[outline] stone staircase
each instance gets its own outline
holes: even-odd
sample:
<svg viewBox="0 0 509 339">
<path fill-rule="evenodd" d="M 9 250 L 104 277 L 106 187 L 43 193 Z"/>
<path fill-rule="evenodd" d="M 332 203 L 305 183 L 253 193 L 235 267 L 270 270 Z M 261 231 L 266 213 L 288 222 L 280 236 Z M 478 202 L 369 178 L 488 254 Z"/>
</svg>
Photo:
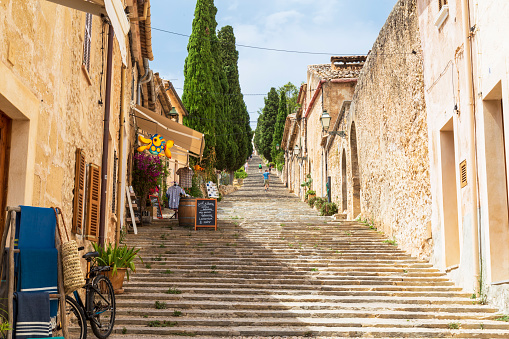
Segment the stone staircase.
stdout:
<svg viewBox="0 0 509 339">
<path fill-rule="evenodd" d="M 438 338 L 509 338 L 509 323 L 495 320 L 498 316 L 495 309 L 482 305 L 462 291 L 429 264 L 411 257 L 390 243 L 379 233 L 362 224 L 317 216 L 315 211 L 286 192 L 280 184 L 272 183 L 268 193 L 264 193 L 259 173 L 251 172 L 242 189 L 226 197 L 219 205 L 219 230 L 201 229 L 197 231 L 179 227 L 175 222 L 166 221 L 140 228 L 138 235 L 128 235 L 127 242 L 140 247 L 143 263 L 137 262 L 138 270 L 125 285 L 125 293 L 117 296 L 117 316 L 113 338 L 136 338 L 196 336 L 202 338 L 225 337 L 319 337 Z"/>
</svg>

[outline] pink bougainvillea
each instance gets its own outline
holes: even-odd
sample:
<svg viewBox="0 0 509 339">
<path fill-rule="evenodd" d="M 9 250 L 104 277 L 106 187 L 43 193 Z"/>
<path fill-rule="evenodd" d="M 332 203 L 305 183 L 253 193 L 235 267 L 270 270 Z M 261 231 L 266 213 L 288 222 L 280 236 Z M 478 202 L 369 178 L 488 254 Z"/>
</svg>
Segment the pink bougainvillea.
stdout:
<svg viewBox="0 0 509 339">
<path fill-rule="evenodd" d="M 132 182 L 133 188 L 137 196 L 140 197 L 141 209 L 142 213 L 144 211 L 145 203 L 151 190 L 155 189 L 158 183 L 158 179 L 164 174 L 164 167 L 160 157 L 151 155 L 147 153 L 142 152 L 138 153 L 135 153 L 134 157 L 133 176 L 133 180 Z"/>
</svg>

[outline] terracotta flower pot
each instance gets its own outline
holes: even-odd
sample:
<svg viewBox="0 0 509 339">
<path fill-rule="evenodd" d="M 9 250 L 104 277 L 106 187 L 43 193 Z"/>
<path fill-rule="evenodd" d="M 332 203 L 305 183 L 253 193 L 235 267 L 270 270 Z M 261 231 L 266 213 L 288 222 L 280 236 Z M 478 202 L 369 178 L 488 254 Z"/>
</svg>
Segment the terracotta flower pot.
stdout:
<svg viewBox="0 0 509 339">
<path fill-rule="evenodd" d="M 115 294 L 121 294 L 124 292 L 123 285 L 124 277 L 127 269 L 125 268 L 118 268 L 116 274 L 112 276 L 112 271 L 109 271 L 105 272 L 107 277 L 109 278 L 112 284 L 114 291 Z"/>
</svg>

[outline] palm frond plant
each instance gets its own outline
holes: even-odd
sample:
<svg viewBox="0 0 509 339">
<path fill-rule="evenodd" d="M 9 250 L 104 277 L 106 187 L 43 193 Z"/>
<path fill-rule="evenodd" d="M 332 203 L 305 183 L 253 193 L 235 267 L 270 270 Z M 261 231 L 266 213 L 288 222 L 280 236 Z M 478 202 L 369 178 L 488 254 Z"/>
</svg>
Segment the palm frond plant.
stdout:
<svg viewBox="0 0 509 339">
<path fill-rule="evenodd" d="M 126 270 L 127 280 L 129 280 L 129 271 L 136 272 L 136 269 L 134 261 L 137 256 L 143 262 L 141 258 L 137 253 L 141 250 L 134 247 L 128 247 L 125 245 L 121 246 L 114 244 L 108 243 L 105 248 L 96 243 L 92 243 L 94 250 L 98 252 L 99 256 L 94 259 L 94 264 L 101 266 L 111 266 L 111 274 L 115 275 L 118 269 L 125 268 Z"/>
</svg>

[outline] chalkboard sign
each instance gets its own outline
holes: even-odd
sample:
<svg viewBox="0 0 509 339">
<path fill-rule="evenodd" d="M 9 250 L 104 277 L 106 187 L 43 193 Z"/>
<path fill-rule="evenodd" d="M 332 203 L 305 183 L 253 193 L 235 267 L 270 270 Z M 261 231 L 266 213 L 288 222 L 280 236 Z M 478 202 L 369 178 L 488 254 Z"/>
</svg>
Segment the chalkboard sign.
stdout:
<svg viewBox="0 0 509 339">
<path fill-rule="evenodd" d="M 157 218 L 160 219 L 164 218 L 162 217 L 162 213 L 161 206 L 159 199 L 159 197 L 155 195 L 149 195 L 149 198 L 151 202 L 152 206 L 156 207 L 157 214 Z"/>
<path fill-rule="evenodd" d="M 195 231 L 199 227 L 214 227 L 217 231 L 217 200 L 213 199 L 196 199 L 196 206 L 195 227 Z"/>
</svg>

